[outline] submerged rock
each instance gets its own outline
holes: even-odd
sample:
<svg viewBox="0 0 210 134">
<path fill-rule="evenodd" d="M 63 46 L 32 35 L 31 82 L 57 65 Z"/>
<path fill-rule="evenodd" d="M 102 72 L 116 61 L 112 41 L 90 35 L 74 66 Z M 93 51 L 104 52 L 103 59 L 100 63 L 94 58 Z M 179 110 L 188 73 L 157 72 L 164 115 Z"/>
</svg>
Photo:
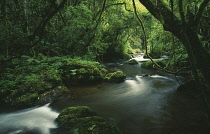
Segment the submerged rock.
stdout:
<svg viewBox="0 0 210 134">
<path fill-rule="evenodd" d="M 149 77 L 151 75 L 147 74 L 141 74 L 138 76 L 145 77 Z"/>
<path fill-rule="evenodd" d="M 70 131 L 70 134 L 120 134 L 120 130 L 119 129 L 114 121 L 107 121 L 104 119 L 96 115 L 96 113 L 86 106 L 80 106 L 76 107 L 69 107 L 65 109 L 62 111 L 61 112 L 56 120 L 56 121 L 58 124 L 60 130 L 64 130 L 69 133 Z M 57 134 L 60 132 L 58 131 L 56 132 L 58 132 Z"/>
</svg>

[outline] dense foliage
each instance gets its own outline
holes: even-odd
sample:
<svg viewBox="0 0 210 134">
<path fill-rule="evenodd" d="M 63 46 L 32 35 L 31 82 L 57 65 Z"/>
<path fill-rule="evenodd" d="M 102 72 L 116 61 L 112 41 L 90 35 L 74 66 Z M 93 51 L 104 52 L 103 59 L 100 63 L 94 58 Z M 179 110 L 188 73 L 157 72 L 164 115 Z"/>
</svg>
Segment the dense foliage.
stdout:
<svg viewBox="0 0 210 134">
<path fill-rule="evenodd" d="M 0 70 L 1 75 L 0 88 L 0 100 L 11 103 L 15 100 L 13 105 L 20 104 L 24 104 L 31 105 L 40 100 L 39 97 L 48 91 L 64 84 L 69 85 L 75 84 L 80 81 L 87 82 L 98 81 L 106 79 L 108 81 L 122 81 L 126 78 L 122 72 L 108 73 L 100 63 L 131 58 L 128 54 L 132 54 L 141 52 L 148 53 L 150 58 L 158 58 L 162 55 L 166 55 L 170 58 L 163 68 L 175 72 L 182 69 L 176 73 L 182 73 L 186 71 L 192 71 L 193 77 L 197 81 L 205 85 L 204 87 L 209 88 L 210 84 L 210 53 L 210 31 L 209 21 L 210 11 L 209 0 L 195 0 L 191 1 L 185 0 L 172 0 L 168 1 L 164 0 L 117 0 L 113 1 L 109 0 L 52 0 L 48 1 L 38 0 L 2 0 L 0 4 Z M 206 90 L 204 94 L 209 94 Z M 210 94 L 206 98 L 210 98 Z"/>
<path fill-rule="evenodd" d="M 1 79 L 0 84 L 1 88 L 0 93 L 1 102 L 3 102 L 20 108 L 29 106 L 33 106 L 38 104 L 42 104 L 51 101 L 52 97 L 55 97 L 69 90 L 63 85 L 67 86 L 95 83 L 104 80 L 105 82 L 110 79 L 113 81 L 120 82 L 124 81 L 125 77 L 124 73 L 120 71 L 116 72 L 113 72 L 114 75 L 108 79 L 107 75 L 112 73 L 105 69 L 103 65 L 97 62 L 78 59 L 74 59 L 67 57 L 51 57 L 49 58 L 43 55 L 39 55 L 36 59 L 27 56 L 23 56 L 18 60 L 13 60 L 12 64 L 1 73 Z"/>
</svg>

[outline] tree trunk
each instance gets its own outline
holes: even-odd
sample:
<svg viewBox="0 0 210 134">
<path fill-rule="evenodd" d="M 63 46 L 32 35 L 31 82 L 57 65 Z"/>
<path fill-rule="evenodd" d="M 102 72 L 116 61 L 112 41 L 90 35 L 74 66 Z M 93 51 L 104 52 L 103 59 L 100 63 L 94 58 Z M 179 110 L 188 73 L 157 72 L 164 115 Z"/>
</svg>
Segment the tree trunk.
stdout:
<svg viewBox="0 0 210 134">
<path fill-rule="evenodd" d="M 194 57 L 190 56 L 192 57 L 190 58 L 194 58 L 197 69 L 202 73 L 204 78 L 207 85 L 210 86 L 210 54 L 208 52 L 203 46 L 199 38 L 198 39 L 198 35 L 194 30 L 190 29 L 187 29 L 186 34 L 187 39 L 188 37 L 189 44 L 192 52 L 191 52 L 193 56 Z"/>
<path fill-rule="evenodd" d="M 161 0 L 139 0 L 148 10 L 154 17 L 160 21 L 163 26 L 165 30 L 170 32 L 175 36 L 182 42 L 186 49 L 192 65 L 194 67 L 193 72 L 194 70 L 194 75 L 196 75 L 198 70 L 202 73 L 206 83 L 210 89 L 210 55 L 206 49 L 203 46 L 198 36 L 198 24 L 202 15 L 202 13 L 204 9 L 207 5 L 209 1 L 210 0 L 203 0 L 197 13 L 197 14 L 193 15 L 189 9 L 185 15 L 183 12 L 183 6 L 181 2 L 179 6 L 180 10 L 179 10 L 181 18 L 179 18 L 174 14 L 173 10 L 170 10 L 166 4 Z"/>
</svg>

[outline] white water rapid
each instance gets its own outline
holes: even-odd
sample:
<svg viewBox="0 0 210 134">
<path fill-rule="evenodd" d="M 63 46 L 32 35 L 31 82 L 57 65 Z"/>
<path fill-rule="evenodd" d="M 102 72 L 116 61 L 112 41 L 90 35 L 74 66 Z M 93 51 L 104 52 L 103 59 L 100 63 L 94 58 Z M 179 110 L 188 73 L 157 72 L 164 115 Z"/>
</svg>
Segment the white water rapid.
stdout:
<svg viewBox="0 0 210 134">
<path fill-rule="evenodd" d="M 57 118 L 58 114 L 57 112 L 53 111 L 52 110 L 49 106 L 49 104 L 47 104 L 45 105 L 40 107 L 36 107 L 22 110 L 15 112 L 4 114 L 0 114 L 0 134 L 17 134 L 23 132 L 34 132 L 40 134 L 50 134 L 50 130 L 51 128 L 55 128 L 57 127 L 54 121 Z"/>
</svg>

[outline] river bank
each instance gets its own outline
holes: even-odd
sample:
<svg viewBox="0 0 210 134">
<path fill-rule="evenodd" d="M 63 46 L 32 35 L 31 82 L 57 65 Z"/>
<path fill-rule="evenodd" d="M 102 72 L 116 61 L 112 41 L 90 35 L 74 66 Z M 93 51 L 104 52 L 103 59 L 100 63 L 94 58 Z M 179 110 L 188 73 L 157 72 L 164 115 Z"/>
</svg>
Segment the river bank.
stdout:
<svg viewBox="0 0 210 134">
<path fill-rule="evenodd" d="M 122 131 L 123 134 L 172 134 L 196 134 L 200 133 L 204 134 L 208 134 L 208 129 L 205 115 L 205 110 L 199 94 L 196 95 L 187 93 L 178 92 L 177 88 L 179 85 L 173 75 L 168 74 L 155 70 L 141 68 L 141 61 L 137 64 L 133 65 L 125 64 L 125 62 L 112 63 L 108 63 L 104 66 L 115 71 L 122 71 L 127 75 L 125 82 L 119 83 L 108 83 L 104 82 L 96 84 L 71 87 L 71 93 L 62 95 L 58 97 L 52 102 L 51 107 L 58 112 L 67 107 L 80 106 L 88 106 L 96 112 L 103 118 L 116 121 Z M 141 74 L 149 74 L 143 77 Z"/>
</svg>

